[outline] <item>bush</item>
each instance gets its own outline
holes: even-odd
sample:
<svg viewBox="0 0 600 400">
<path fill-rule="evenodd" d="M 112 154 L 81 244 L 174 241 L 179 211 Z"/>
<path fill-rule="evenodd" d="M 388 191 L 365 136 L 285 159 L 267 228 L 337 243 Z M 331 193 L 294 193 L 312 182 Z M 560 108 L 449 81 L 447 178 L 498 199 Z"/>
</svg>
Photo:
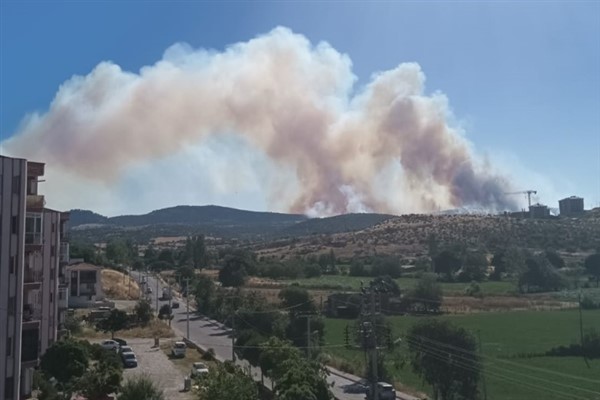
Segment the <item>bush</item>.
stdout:
<svg viewBox="0 0 600 400">
<path fill-rule="evenodd" d="M 600 309 L 600 302 L 596 302 L 590 297 L 586 295 L 585 294 L 581 301 L 581 308 L 587 310 Z"/>
<path fill-rule="evenodd" d="M 215 360 L 215 350 L 212 348 L 208 348 L 207 351 L 202 354 L 201 358 L 206 361 L 211 361 Z"/>
<path fill-rule="evenodd" d="M 476 282 L 472 282 L 469 286 L 466 287 L 464 293 L 468 296 L 481 298 L 483 295 L 480 285 Z"/>
<path fill-rule="evenodd" d="M 75 335 L 79 334 L 82 332 L 82 328 L 81 323 L 82 323 L 82 319 L 77 317 L 73 315 L 67 315 L 66 319 L 65 320 L 64 327 L 68 330 L 70 334 Z"/>
</svg>

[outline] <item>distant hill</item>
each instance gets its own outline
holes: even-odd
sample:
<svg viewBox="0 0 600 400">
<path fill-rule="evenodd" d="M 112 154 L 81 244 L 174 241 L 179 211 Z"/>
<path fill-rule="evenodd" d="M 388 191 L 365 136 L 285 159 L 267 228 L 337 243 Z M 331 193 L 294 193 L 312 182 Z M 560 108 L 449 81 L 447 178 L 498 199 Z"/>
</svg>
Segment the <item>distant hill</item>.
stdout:
<svg viewBox="0 0 600 400">
<path fill-rule="evenodd" d="M 265 212 L 256 212 L 218 206 L 209 205 L 207 206 L 178 206 L 156 210 L 146 214 L 138 215 L 130 215 L 107 217 L 100 215 L 88 210 L 71 210 L 70 226 L 74 227 L 85 224 L 102 224 L 125 227 L 131 227 L 162 224 L 205 225 L 210 225 L 214 224 L 223 225 L 268 224 L 291 224 L 307 220 L 305 215 Z"/>
<path fill-rule="evenodd" d="M 394 215 L 366 213 L 364 214 L 348 214 L 325 218 L 320 218 L 310 219 L 290 226 L 282 230 L 281 235 L 302 236 L 317 234 L 328 234 L 341 233 L 362 230 L 376 225 L 394 217 Z"/>
<path fill-rule="evenodd" d="M 106 217 L 88 210 L 72 210 L 70 224 L 74 237 L 91 241 L 102 241 L 112 234 L 125 234 L 143 241 L 159 236 L 186 236 L 200 233 L 218 237 L 259 240 L 281 237 L 295 237 L 308 235 L 341 233 L 367 229 L 394 216 L 379 214 L 349 214 L 326 218 L 309 219 L 306 215 L 265 212 L 256 212 L 211 205 L 207 206 L 178 206 L 156 210 L 146 214 Z"/>
<path fill-rule="evenodd" d="M 70 211 L 69 224 L 72 227 L 83 225 L 92 224 L 103 224 L 107 223 L 108 219 L 107 217 L 88 210 L 75 209 Z"/>
</svg>

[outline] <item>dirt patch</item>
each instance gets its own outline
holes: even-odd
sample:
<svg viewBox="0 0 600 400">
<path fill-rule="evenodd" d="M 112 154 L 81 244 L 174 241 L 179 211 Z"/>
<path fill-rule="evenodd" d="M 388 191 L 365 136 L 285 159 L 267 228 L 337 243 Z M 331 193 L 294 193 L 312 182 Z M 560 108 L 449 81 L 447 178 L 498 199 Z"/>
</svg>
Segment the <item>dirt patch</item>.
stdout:
<svg viewBox="0 0 600 400">
<path fill-rule="evenodd" d="M 101 272 L 101 277 L 102 289 L 107 298 L 115 300 L 135 300 L 139 299 L 140 293 L 140 289 L 137 282 L 128 275 L 111 269 L 103 269 Z"/>
</svg>

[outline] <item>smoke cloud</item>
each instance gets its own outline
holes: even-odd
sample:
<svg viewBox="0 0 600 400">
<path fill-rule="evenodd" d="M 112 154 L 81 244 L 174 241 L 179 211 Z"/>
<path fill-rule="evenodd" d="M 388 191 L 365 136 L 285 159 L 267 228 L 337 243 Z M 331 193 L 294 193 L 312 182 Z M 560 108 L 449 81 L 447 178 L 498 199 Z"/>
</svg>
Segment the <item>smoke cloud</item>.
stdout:
<svg viewBox="0 0 600 400">
<path fill-rule="evenodd" d="M 278 28 L 247 42 L 235 44 L 220 52 L 192 48 L 185 44 L 176 44 L 167 49 L 160 61 L 135 73 L 127 72 L 112 62 L 101 62 L 87 76 L 74 76 L 61 86 L 47 112 L 29 116 L 16 134 L 2 143 L 3 152 L 44 162 L 57 180 L 94 183 L 104 191 L 116 190 L 139 166 L 170 160 L 177 166 L 176 156 L 206 143 L 241 142 L 244 149 L 262 154 L 268 167 L 268 179 L 257 179 L 270 209 L 325 215 L 362 211 L 397 213 L 434 211 L 447 208 L 474 207 L 497 210 L 514 208 L 513 200 L 503 195 L 509 191 L 507 181 L 488 164 L 478 159 L 458 128 L 451 126 L 447 98 L 441 93 L 426 95 L 424 89 L 425 77 L 417 63 L 402 63 L 395 69 L 375 74 L 369 83 L 357 91 L 351 60 L 326 43 L 312 44 L 303 36 L 284 28 Z M 219 178 L 219 185 L 204 190 L 235 190 L 240 180 L 231 178 L 232 172 L 214 167 L 209 173 Z M 183 162 L 172 172 L 183 175 L 190 174 L 189 165 Z M 62 181 L 63 194 L 76 198 L 75 191 Z M 240 174 L 245 174 L 243 162 L 239 167 Z"/>
</svg>

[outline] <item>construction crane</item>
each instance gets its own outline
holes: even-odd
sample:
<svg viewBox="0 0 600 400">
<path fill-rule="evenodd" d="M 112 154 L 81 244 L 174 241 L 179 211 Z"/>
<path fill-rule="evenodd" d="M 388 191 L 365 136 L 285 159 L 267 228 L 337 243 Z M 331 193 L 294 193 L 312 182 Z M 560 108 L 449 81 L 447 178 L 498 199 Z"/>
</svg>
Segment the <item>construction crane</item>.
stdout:
<svg viewBox="0 0 600 400">
<path fill-rule="evenodd" d="M 531 195 L 533 194 L 537 194 L 537 191 L 535 190 L 525 190 L 523 191 L 513 192 L 505 193 L 503 194 L 508 195 L 523 194 L 527 194 L 528 198 L 528 206 L 531 207 Z"/>
</svg>

